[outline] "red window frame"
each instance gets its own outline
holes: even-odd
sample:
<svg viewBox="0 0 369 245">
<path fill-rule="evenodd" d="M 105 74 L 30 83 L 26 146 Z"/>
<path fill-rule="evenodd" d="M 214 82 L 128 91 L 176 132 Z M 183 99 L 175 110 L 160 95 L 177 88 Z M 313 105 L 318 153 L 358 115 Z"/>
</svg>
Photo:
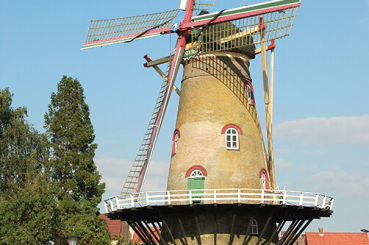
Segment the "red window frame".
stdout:
<svg viewBox="0 0 369 245">
<path fill-rule="evenodd" d="M 205 177 L 207 176 L 207 172 L 205 168 L 203 166 L 199 165 L 194 165 L 190 167 L 187 171 L 185 175 L 185 178 L 189 178 L 191 174 L 194 170 L 198 170 L 201 171 L 203 176 Z"/>
<path fill-rule="evenodd" d="M 267 190 L 269 190 L 269 177 L 267 172 L 266 169 L 263 168 L 260 172 L 260 179 L 262 179 L 262 177 L 263 173 L 265 177 L 265 182 L 263 188 Z"/>
<path fill-rule="evenodd" d="M 251 93 L 250 103 L 249 104 L 253 106 L 255 106 L 254 93 L 253 85 L 252 84 L 252 80 L 246 80 L 245 85 L 245 89 L 247 94 L 247 84 L 250 87 Z"/>
<path fill-rule="evenodd" d="M 176 130 L 174 131 L 172 141 L 173 141 L 172 146 L 172 155 L 176 154 L 177 153 L 178 143 L 180 136 L 180 131 L 178 129 L 174 129 Z M 177 140 L 176 138 L 177 135 Z"/>
</svg>

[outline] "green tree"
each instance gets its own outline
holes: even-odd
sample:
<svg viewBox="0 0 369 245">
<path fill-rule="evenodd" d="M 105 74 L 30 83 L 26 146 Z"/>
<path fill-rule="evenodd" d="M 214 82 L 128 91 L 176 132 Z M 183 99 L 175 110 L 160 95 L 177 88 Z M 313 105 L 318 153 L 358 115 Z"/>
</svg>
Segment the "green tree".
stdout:
<svg viewBox="0 0 369 245">
<path fill-rule="evenodd" d="M 106 223 L 101 221 L 99 217 L 99 210 L 96 206 L 100 203 L 105 187 L 105 183 L 100 183 L 101 176 L 97 170 L 93 160 L 97 146 L 94 142 L 95 137 L 93 127 L 90 118 L 89 107 L 85 102 L 85 98 L 82 87 L 78 80 L 64 76 L 57 86 L 57 92 L 51 94 L 51 103 L 48 107 L 48 113 L 45 114 L 45 127 L 51 154 L 51 166 L 52 180 L 58 185 L 57 196 L 58 203 L 57 220 L 57 233 L 60 238 L 71 235 L 77 235 L 82 237 L 81 243 L 96 244 L 110 244 L 110 237 Z M 60 239 L 57 243 L 61 243 Z"/>
<path fill-rule="evenodd" d="M 11 107 L 12 103 L 12 95 L 7 88 L 0 91 L 0 208 L 0 244 L 46 244 L 53 239 L 53 235 L 52 230 L 55 225 L 54 213 L 56 205 L 53 186 L 50 182 L 48 176 L 48 152 L 45 146 L 45 138 L 29 125 L 26 121 L 27 112 L 25 107 L 14 109 Z"/>
</svg>

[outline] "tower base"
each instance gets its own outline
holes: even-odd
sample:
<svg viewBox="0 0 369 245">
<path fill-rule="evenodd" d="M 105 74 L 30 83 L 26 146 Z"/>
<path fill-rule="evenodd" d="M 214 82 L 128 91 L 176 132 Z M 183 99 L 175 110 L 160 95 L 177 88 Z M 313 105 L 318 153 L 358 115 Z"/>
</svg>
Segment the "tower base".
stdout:
<svg viewBox="0 0 369 245">
<path fill-rule="evenodd" d="M 127 222 L 138 235 L 144 244 L 183 244 L 187 245 L 196 244 L 232 244 L 236 245 L 241 244 L 274 244 L 285 245 L 293 243 L 313 220 L 323 217 L 328 217 L 333 213 L 330 209 L 314 207 L 283 205 L 253 204 L 237 204 L 201 204 L 144 206 L 142 207 L 116 210 L 107 214 L 109 218 L 122 220 Z M 287 231 L 283 235 L 279 240 L 279 235 L 283 228 Z"/>
</svg>

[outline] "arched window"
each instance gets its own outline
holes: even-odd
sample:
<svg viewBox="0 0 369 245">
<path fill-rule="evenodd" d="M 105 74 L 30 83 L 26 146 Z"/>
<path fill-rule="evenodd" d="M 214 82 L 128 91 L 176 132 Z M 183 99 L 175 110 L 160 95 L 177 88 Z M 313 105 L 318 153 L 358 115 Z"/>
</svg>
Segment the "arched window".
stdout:
<svg viewBox="0 0 369 245">
<path fill-rule="evenodd" d="M 203 177 L 203 174 L 201 170 L 197 169 L 196 169 L 192 171 L 190 175 L 191 178 L 202 177 Z"/>
<path fill-rule="evenodd" d="M 178 129 L 177 128 L 174 132 L 173 137 L 172 153 L 172 155 L 173 155 L 177 153 L 178 144 L 178 141 L 180 137 L 180 134 Z"/>
<path fill-rule="evenodd" d="M 238 142 L 238 134 L 235 128 L 230 128 L 228 129 L 227 130 L 225 134 L 226 136 L 226 148 L 229 149 L 239 149 Z"/>
<path fill-rule="evenodd" d="M 231 150 L 238 150 L 240 149 L 239 142 L 239 135 L 242 135 L 242 131 L 240 127 L 234 124 L 226 124 L 228 125 L 224 126 L 222 130 L 222 134 L 225 134 L 225 141 L 226 149 Z"/>
<path fill-rule="evenodd" d="M 251 230 L 250 234 L 254 235 L 258 235 L 259 234 L 258 229 L 259 231 L 258 226 L 258 222 L 254 219 L 253 218 L 251 225 Z"/>
<path fill-rule="evenodd" d="M 263 189 L 269 189 L 269 178 L 266 170 L 264 169 L 263 168 L 260 172 L 260 178 L 262 183 Z"/>
<path fill-rule="evenodd" d="M 194 165 L 188 169 L 185 175 L 186 178 L 203 177 L 205 177 L 207 176 L 207 172 L 205 168 L 200 165 Z"/>
</svg>

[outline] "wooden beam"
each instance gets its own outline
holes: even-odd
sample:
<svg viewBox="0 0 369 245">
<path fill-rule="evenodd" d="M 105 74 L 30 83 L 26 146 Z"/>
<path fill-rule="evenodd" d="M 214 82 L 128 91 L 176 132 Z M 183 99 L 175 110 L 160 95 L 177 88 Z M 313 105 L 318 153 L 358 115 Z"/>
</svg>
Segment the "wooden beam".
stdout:
<svg viewBox="0 0 369 245">
<path fill-rule="evenodd" d="M 272 128 L 270 110 L 269 84 L 268 79 L 268 78 L 267 56 L 266 51 L 265 30 L 261 29 L 260 33 L 261 37 L 261 44 L 262 66 L 263 77 L 264 93 L 264 100 L 265 104 L 266 122 L 267 131 L 268 151 L 268 169 L 269 175 L 271 169 L 274 169 L 273 151 L 272 136 Z M 275 189 L 275 186 L 274 179 L 269 181 L 271 182 L 271 189 Z M 260 26 L 263 26 L 264 22 L 263 17 L 260 17 Z M 269 176 L 274 178 L 274 176 Z"/>
<path fill-rule="evenodd" d="M 198 245 L 202 245 L 201 240 L 201 235 L 198 219 L 196 213 L 195 216 L 195 221 L 197 232 L 196 238 L 197 238 Z"/>
<path fill-rule="evenodd" d="M 185 49 L 186 52 L 187 50 L 195 48 L 200 47 L 200 42 L 196 41 L 191 43 L 186 44 Z"/>
<path fill-rule="evenodd" d="M 173 243 L 173 244 L 177 245 L 177 243 L 176 243 L 174 238 L 172 234 L 166 221 L 162 218 L 162 222 L 164 225 L 164 226 L 167 230 L 170 236 Z"/>
<path fill-rule="evenodd" d="M 166 63 L 170 61 L 174 58 L 174 55 L 169 55 L 171 56 L 164 57 L 153 61 L 149 61 L 143 65 L 146 67 L 152 67 L 156 65 L 160 65 Z"/>
<path fill-rule="evenodd" d="M 160 241 L 160 239 L 158 235 L 159 234 L 157 230 L 156 231 L 155 226 L 152 222 L 151 224 L 152 224 L 154 228 L 157 233 L 155 235 L 155 233 L 151 228 L 148 222 L 146 221 L 144 221 L 144 222 L 146 226 L 146 230 L 147 228 L 150 232 L 151 237 L 156 240 L 156 243 L 159 243 Z"/>
<path fill-rule="evenodd" d="M 313 220 L 313 218 L 312 218 L 308 220 L 304 226 L 305 227 L 302 227 L 291 241 L 291 244 L 293 244 L 307 227 L 307 226 L 311 225 L 310 224 Z"/>
<path fill-rule="evenodd" d="M 259 31 L 259 26 L 257 26 L 235 34 L 227 36 L 218 40 L 221 44 L 232 41 L 235 39 L 240 38 L 242 38 L 246 36 L 251 35 Z"/>
<path fill-rule="evenodd" d="M 161 234 L 161 230 L 160 232 L 161 228 L 159 224 L 156 221 L 157 225 L 155 225 L 155 220 L 154 222 L 150 215 L 146 212 L 146 215 L 151 223 L 152 223 L 153 226 L 160 238 L 160 244 L 165 245 L 166 243 Z M 156 227 L 159 226 L 159 229 Z"/>
<path fill-rule="evenodd" d="M 236 219 L 236 212 L 233 216 L 231 228 L 230 235 L 229 245 L 232 245 L 233 241 L 234 233 L 234 227 Z"/>
<path fill-rule="evenodd" d="M 146 237 L 145 238 L 144 234 L 142 234 L 140 229 L 138 228 L 137 227 L 132 221 L 127 219 L 126 221 L 129 225 L 135 232 L 144 243 L 150 245 L 150 241 L 148 241 Z"/>
<path fill-rule="evenodd" d="M 259 236 L 258 243 L 257 241 L 256 245 L 259 245 L 262 239 L 262 238 L 264 235 L 271 221 L 271 220 L 273 217 L 275 210 L 274 208 L 272 212 L 268 218 L 266 223 L 260 235 Z"/>
<path fill-rule="evenodd" d="M 151 234 L 148 233 L 147 228 L 133 212 L 132 215 L 134 217 L 136 225 L 138 225 L 142 232 L 146 237 L 148 242 L 152 242 L 150 243 L 154 244 L 156 243 L 154 239 Z M 150 228 L 150 233 L 152 233 L 151 229 Z"/>
<path fill-rule="evenodd" d="M 250 219 L 250 220 L 247 227 L 244 240 L 242 244 L 242 245 L 246 245 L 247 244 L 247 240 L 250 234 L 252 222 L 254 218 L 254 217 L 253 215 Z"/>
<path fill-rule="evenodd" d="M 297 215 L 291 224 L 277 244 L 277 245 L 281 245 L 284 244 L 284 240 L 285 242 L 289 237 L 290 235 L 293 231 L 296 225 L 297 225 L 300 218 L 300 215 Z"/>
<path fill-rule="evenodd" d="M 287 210 L 284 215 L 281 222 L 278 225 L 275 229 L 270 238 L 271 239 L 269 239 L 267 244 L 271 244 L 273 239 L 275 236 L 276 235 L 278 234 L 283 227 L 286 222 L 286 218 L 289 212 L 288 210 Z"/>
<path fill-rule="evenodd" d="M 181 231 L 184 241 L 185 244 L 188 245 L 187 238 L 183 225 L 183 224 L 180 218 L 178 218 L 178 220 Z"/>
<path fill-rule="evenodd" d="M 215 209 L 214 216 L 214 245 L 217 245 L 217 232 L 218 228 L 217 221 L 217 206 L 218 205 L 214 204 Z"/>
<path fill-rule="evenodd" d="M 162 80 L 163 78 L 166 82 L 168 78 L 165 74 L 157 65 L 154 64 L 149 67 L 153 67 L 162 78 Z M 180 97 L 181 92 L 173 83 L 173 89 Z M 149 55 L 145 55 L 144 58 L 149 62 L 145 64 L 147 64 L 155 61 L 151 61 L 151 59 L 147 56 Z"/>
<path fill-rule="evenodd" d="M 301 215 L 301 218 L 300 218 L 298 223 L 291 233 L 291 234 L 286 241 L 285 244 L 290 244 L 294 243 L 291 241 L 294 240 L 294 239 L 299 232 L 302 226 L 307 219 L 308 214 L 304 214 L 306 215 Z"/>
<path fill-rule="evenodd" d="M 273 115 L 273 111 L 274 91 L 274 76 L 275 56 L 275 52 L 274 47 L 272 50 L 271 48 L 270 63 L 270 109 L 269 107 L 270 113 L 270 126 L 271 144 L 272 142 L 272 135 Z M 274 154 L 273 147 L 271 146 L 269 158 L 272 160 L 270 160 L 269 173 L 270 177 L 271 189 L 275 190 L 276 188 L 275 174 L 274 161 Z"/>
</svg>

